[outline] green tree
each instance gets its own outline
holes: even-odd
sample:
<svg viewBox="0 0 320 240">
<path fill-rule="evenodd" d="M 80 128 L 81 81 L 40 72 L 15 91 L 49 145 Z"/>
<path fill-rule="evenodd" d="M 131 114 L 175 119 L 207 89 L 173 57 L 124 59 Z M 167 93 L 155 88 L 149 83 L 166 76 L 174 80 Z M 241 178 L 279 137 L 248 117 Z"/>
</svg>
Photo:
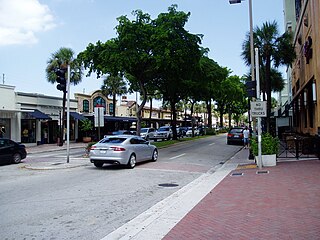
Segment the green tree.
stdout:
<svg viewBox="0 0 320 240">
<path fill-rule="evenodd" d="M 200 99 L 205 101 L 208 115 L 208 125 L 210 129 L 212 126 L 212 101 L 215 99 L 217 88 L 224 79 L 228 76 L 229 72 L 227 69 L 220 66 L 215 61 L 211 59 L 204 55 L 200 60 L 200 68 L 199 75 L 200 81 L 198 81 L 198 87 L 191 86 L 194 94 L 200 94 Z"/>
<path fill-rule="evenodd" d="M 185 29 L 185 25 L 190 17 L 190 13 L 186 13 L 181 11 L 177 11 L 177 5 L 173 5 L 168 8 L 168 12 L 159 14 L 156 20 L 154 20 L 155 30 L 153 41 L 153 51 L 156 61 L 156 65 L 159 74 L 156 81 L 158 88 L 162 95 L 165 101 L 169 101 L 172 115 L 173 138 L 177 139 L 176 124 L 177 126 L 176 104 L 188 94 L 186 87 L 188 84 L 188 80 L 192 79 L 199 68 L 199 62 L 201 55 L 200 47 L 201 37 L 190 33 Z"/>
<path fill-rule="evenodd" d="M 292 43 L 292 36 L 288 31 L 281 35 L 280 36 L 277 23 L 274 21 L 264 23 L 261 28 L 257 26 L 254 30 L 254 43 L 255 47 L 259 48 L 260 66 L 265 69 L 265 89 L 267 97 L 267 131 L 270 131 L 271 100 L 271 72 L 272 64 L 276 69 L 281 65 L 289 65 L 294 61 L 295 55 L 294 47 Z M 250 53 L 250 39 L 248 34 L 246 39 L 243 44 L 242 56 L 246 64 L 249 65 L 251 64 Z"/>
<path fill-rule="evenodd" d="M 67 69 L 67 65 L 70 65 L 70 83 L 74 85 L 76 85 L 81 82 L 82 78 L 83 72 L 81 64 L 74 56 L 74 52 L 71 48 L 67 48 L 63 47 L 57 51 L 52 54 L 50 59 L 47 61 L 46 74 L 47 81 L 53 84 L 56 83 L 56 77 L 55 70 L 59 68 L 62 68 Z M 64 128 L 65 112 L 66 97 L 66 93 L 64 90 L 63 95 L 63 104 L 62 109 L 63 107 L 62 118 L 62 122 L 60 134 L 60 145 L 64 144 L 63 143 Z M 66 71 L 65 79 L 67 79 L 67 73 Z"/>
<path fill-rule="evenodd" d="M 112 96 L 113 102 L 113 116 L 117 115 L 116 114 L 116 96 L 118 95 L 122 95 L 126 93 L 127 93 L 126 83 L 121 76 L 117 75 L 118 76 L 108 75 L 103 80 L 103 84 L 101 87 L 102 93 L 106 96 Z"/>
</svg>

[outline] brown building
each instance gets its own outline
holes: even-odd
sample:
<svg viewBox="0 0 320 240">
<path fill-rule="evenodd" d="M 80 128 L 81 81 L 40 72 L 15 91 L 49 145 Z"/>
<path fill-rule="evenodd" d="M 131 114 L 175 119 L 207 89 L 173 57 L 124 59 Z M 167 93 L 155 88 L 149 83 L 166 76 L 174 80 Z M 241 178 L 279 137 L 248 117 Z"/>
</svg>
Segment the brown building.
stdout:
<svg viewBox="0 0 320 240">
<path fill-rule="evenodd" d="M 292 91 L 293 123 L 293 127 L 296 132 L 303 134 L 313 135 L 320 134 L 320 94 L 319 90 L 320 82 L 320 6 L 320 0 L 296 0 L 291 2 L 295 4 L 296 29 L 294 35 L 294 44 L 297 57 L 292 66 Z"/>
</svg>

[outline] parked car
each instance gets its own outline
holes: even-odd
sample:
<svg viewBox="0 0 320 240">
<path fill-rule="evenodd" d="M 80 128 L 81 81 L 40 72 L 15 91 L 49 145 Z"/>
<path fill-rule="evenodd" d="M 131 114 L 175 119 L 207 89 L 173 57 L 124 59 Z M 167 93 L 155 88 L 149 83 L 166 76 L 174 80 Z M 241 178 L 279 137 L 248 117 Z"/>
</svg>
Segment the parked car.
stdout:
<svg viewBox="0 0 320 240">
<path fill-rule="evenodd" d="M 101 168 L 104 163 L 113 164 L 118 164 L 125 165 L 129 168 L 134 168 L 137 162 L 146 161 L 146 160 L 157 161 L 158 157 L 158 151 L 156 146 L 150 144 L 150 143 L 139 136 L 129 135 L 118 135 L 116 136 L 107 136 L 91 147 L 89 152 L 90 162 L 94 164 L 96 167 Z"/>
<path fill-rule="evenodd" d="M 140 136 L 146 140 L 148 141 L 151 137 L 152 139 L 156 131 L 154 128 L 141 128 L 140 132 Z"/>
<path fill-rule="evenodd" d="M 112 132 L 112 135 L 134 135 L 134 133 L 132 131 L 128 130 L 120 130 Z"/>
<path fill-rule="evenodd" d="M 152 140 L 156 141 L 160 139 L 163 140 L 170 140 L 172 138 L 173 134 L 171 126 L 164 126 L 160 127 L 155 133 L 154 136 L 149 138 L 151 140 Z"/>
<path fill-rule="evenodd" d="M 186 134 L 187 137 L 192 137 L 192 127 L 188 127 Z M 199 131 L 195 126 L 194 129 L 194 136 L 199 136 Z"/>
<path fill-rule="evenodd" d="M 181 136 L 186 136 L 186 133 L 188 129 L 188 127 L 179 127 L 179 131 Z"/>
<path fill-rule="evenodd" d="M 235 127 L 231 128 L 228 132 L 227 137 L 227 142 L 228 146 L 230 144 L 243 144 L 243 132 L 244 128 L 242 127 Z"/>
<path fill-rule="evenodd" d="M 1 164 L 5 164 L 16 163 L 14 164 L 20 163 L 22 159 L 26 158 L 27 154 L 26 150 L 25 145 L 21 144 L 9 139 L 5 138 L 0 138 L 0 162 Z"/>
</svg>

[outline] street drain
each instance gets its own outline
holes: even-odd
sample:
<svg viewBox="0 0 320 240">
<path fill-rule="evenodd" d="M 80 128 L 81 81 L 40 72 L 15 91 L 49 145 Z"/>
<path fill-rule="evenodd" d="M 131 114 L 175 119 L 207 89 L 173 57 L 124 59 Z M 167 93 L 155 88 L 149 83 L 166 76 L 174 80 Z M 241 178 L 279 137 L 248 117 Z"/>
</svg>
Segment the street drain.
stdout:
<svg viewBox="0 0 320 240">
<path fill-rule="evenodd" d="M 257 171 L 256 174 L 268 174 L 270 172 L 266 170 L 259 170 L 261 171 Z"/>
<path fill-rule="evenodd" d="M 237 173 L 232 173 L 231 176 L 243 176 L 243 173 L 239 172 L 235 172 Z"/>
<path fill-rule="evenodd" d="M 50 165 L 60 165 L 65 163 L 59 162 L 57 163 L 53 163 Z"/>
<path fill-rule="evenodd" d="M 165 183 L 161 184 L 158 184 L 158 186 L 163 187 L 175 187 L 180 186 L 178 184 L 170 183 Z"/>
</svg>

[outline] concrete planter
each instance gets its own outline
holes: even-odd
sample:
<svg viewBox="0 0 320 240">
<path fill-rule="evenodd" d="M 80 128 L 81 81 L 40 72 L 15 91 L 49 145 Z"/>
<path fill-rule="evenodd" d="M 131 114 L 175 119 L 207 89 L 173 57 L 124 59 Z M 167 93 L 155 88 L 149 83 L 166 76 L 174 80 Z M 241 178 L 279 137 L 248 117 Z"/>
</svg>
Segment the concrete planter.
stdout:
<svg viewBox="0 0 320 240">
<path fill-rule="evenodd" d="M 262 155 L 262 165 L 263 167 L 267 167 L 276 166 L 276 154 L 271 154 L 273 155 Z M 255 160 L 257 164 L 258 161 L 258 156 L 255 156 Z"/>
<path fill-rule="evenodd" d="M 91 137 L 83 137 L 83 141 L 84 143 L 88 143 L 91 142 Z"/>
</svg>

